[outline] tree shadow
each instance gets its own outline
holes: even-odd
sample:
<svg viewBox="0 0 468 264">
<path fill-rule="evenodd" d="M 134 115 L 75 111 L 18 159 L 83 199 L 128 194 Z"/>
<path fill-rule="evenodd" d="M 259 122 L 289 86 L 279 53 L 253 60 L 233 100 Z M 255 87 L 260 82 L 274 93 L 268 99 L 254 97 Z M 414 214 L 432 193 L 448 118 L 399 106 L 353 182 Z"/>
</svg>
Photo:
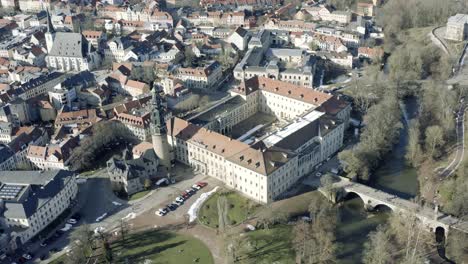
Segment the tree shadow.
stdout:
<svg viewBox="0 0 468 264">
<path fill-rule="evenodd" d="M 130 260 L 137 261 L 143 258 L 143 259 L 151 256 L 155 254 L 158 254 L 166 250 L 177 247 L 186 243 L 185 239 L 184 241 L 181 241 L 164 245 L 160 246 L 154 247 L 150 249 L 142 251 L 127 257 L 121 257 L 123 258 L 127 258 Z"/>
</svg>

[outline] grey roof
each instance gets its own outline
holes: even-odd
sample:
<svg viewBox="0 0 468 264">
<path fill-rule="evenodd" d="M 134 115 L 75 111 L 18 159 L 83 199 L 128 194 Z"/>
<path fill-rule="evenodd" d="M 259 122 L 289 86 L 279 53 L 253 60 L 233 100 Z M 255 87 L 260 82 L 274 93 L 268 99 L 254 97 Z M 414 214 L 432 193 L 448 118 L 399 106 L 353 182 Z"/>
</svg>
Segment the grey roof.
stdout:
<svg viewBox="0 0 468 264">
<path fill-rule="evenodd" d="M 41 85 L 50 81 L 57 78 L 61 77 L 65 73 L 55 72 L 49 73 L 51 74 L 41 76 L 37 78 L 31 80 L 23 84 L 16 89 L 15 88 L 15 93 L 18 95 L 22 94 L 27 91 Z"/>
<path fill-rule="evenodd" d="M 116 43 L 119 49 L 126 49 L 132 46 L 132 39 L 130 37 L 126 36 L 122 37 L 114 37 L 111 41 Z"/>
<path fill-rule="evenodd" d="M 237 95 L 237 96 L 232 97 L 220 104 L 212 108 L 207 111 L 203 112 L 199 115 L 195 116 L 189 120 L 192 124 L 199 125 L 205 125 L 215 120 L 224 115 L 229 113 L 236 108 L 246 103 L 246 102 L 241 96 Z"/>
<path fill-rule="evenodd" d="M 294 57 L 301 57 L 303 53 L 303 50 L 299 49 L 295 49 L 279 48 L 271 48 L 267 50 L 266 56 L 269 57 L 289 57 L 287 56 Z"/>
<path fill-rule="evenodd" d="M 51 56 L 72 57 L 83 58 L 87 57 L 88 53 L 88 43 L 85 37 L 81 33 L 63 32 L 57 32 L 53 43 L 52 48 L 49 54 Z"/>
<path fill-rule="evenodd" d="M 6 161 L 12 157 L 16 154 L 7 146 L 3 144 L 0 144 L 0 164 Z"/>
<path fill-rule="evenodd" d="M 242 38 L 247 35 L 248 31 L 243 28 L 244 27 L 239 27 L 235 30 L 235 34 L 236 33 L 242 37 Z"/>
<path fill-rule="evenodd" d="M 158 158 L 156 154 L 153 149 L 147 149 L 138 159 L 131 159 L 127 154 L 129 150 L 125 150 L 122 159 L 113 157 L 107 162 L 107 166 L 108 172 L 111 172 L 117 174 L 121 177 L 125 178 L 128 180 L 138 178 L 140 174 L 139 171 L 145 171 L 148 164 L 153 164 L 153 162 L 158 163 Z"/>
<path fill-rule="evenodd" d="M 4 199 L 6 209 L 5 214 L 5 218 L 27 218 L 34 214 L 38 209 L 59 193 L 73 176 L 73 172 L 62 170 L 53 170 L 49 171 L 0 171 L 0 178 L 1 188 L 13 187 L 22 187 L 14 199 Z"/>
<path fill-rule="evenodd" d="M 89 71 L 83 71 L 79 73 L 69 77 L 65 80 L 62 83 L 62 87 L 77 87 L 77 86 L 81 87 L 86 88 L 96 83 L 96 79 L 94 74 L 93 74 Z"/>
</svg>

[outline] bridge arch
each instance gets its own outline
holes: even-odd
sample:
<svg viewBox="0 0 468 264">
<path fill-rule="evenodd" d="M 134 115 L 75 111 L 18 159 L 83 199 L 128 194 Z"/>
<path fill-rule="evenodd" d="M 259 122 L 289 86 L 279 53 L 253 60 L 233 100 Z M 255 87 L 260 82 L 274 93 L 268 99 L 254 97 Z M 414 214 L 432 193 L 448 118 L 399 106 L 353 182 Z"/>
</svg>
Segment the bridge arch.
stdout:
<svg viewBox="0 0 468 264">
<path fill-rule="evenodd" d="M 435 235 L 436 242 L 439 243 L 443 243 L 445 242 L 446 234 L 447 236 L 445 228 L 441 226 L 437 226 L 434 231 Z"/>
<path fill-rule="evenodd" d="M 378 200 L 376 200 L 372 198 L 354 191 L 345 191 L 343 195 L 343 200 L 350 200 L 355 198 L 359 198 L 363 203 L 364 208 L 369 211 L 375 211 L 373 210 L 380 211 L 389 211 L 393 212 L 394 211 L 392 207 Z"/>
<path fill-rule="evenodd" d="M 378 204 L 373 207 L 374 212 L 375 211 L 389 212 L 393 212 L 393 208 L 385 204 L 381 203 Z"/>
<path fill-rule="evenodd" d="M 351 191 L 347 192 L 345 191 L 343 195 L 343 199 L 344 201 L 349 200 L 351 200 L 355 198 L 359 198 L 364 204 L 365 206 L 366 202 L 360 194 L 356 192 Z"/>
</svg>

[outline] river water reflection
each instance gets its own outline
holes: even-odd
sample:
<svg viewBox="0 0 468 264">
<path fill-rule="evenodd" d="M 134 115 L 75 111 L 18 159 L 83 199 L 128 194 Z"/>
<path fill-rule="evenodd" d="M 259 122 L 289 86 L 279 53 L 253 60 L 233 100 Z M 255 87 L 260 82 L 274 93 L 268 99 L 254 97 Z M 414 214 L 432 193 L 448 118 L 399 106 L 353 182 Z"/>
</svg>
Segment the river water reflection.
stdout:
<svg viewBox="0 0 468 264">
<path fill-rule="evenodd" d="M 339 246 L 338 252 L 338 263 L 347 264 L 362 263 L 362 254 L 367 237 L 370 232 L 375 230 L 378 225 L 386 222 L 390 213 L 385 211 L 369 213 L 365 211 L 363 203 L 360 198 L 356 197 L 343 202 L 340 206 L 339 211 L 339 222 L 336 234 Z M 409 121 L 417 115 L 418 105 L 416 99 L 412 98 L 406 100 L 401 104 L 405 112 L 402 116 L 403 129 L 401 131 L 399 141 L 385 159 L 385 162 L 374 174 L 370 185 L 381 190 L 398 195 L 405 198 L 412 198 L 417 194 L 418 190 L 417 174 L 415 169 L 407 166 L 404 158 L 408 141 L 408 129 Z"/>
</svg>

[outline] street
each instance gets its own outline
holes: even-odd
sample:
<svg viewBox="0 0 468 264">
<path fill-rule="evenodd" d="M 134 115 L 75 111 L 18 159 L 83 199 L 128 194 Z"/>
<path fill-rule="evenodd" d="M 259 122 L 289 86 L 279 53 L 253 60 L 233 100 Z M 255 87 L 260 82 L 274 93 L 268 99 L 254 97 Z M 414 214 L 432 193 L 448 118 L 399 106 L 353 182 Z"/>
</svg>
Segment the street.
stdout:
<svg viewBox="0 0 468 264">
<path fill-rule="evenodd" d="M 107 232 L 116 230 L 119 226 L 122 219 L 129 221 L 131 229 L 135 223 L 148 224 L 148 221 L 154 221 L 154 225 L 161 226 L 184 221 L 186 212 L 190 206 L 199 196 L 202 193 L 213 188 L 217 183 L 215 180 L 201 174 L 195 174 L 186 167 L 182 167 L 176 174 L 180 176 L 175 184 L 153 190 L 147 195 L 137 200 L 131 201 L 125 201 L 117 198 L 111 190 L 105 170 L 101 170 L 97 172 L 92 176 L 88 178 L 87 182 L 80 189 L 86 198 L 83 205 L 79 211 L 82 216 L 82 220 L 78 224 L 74 226 L 74 229 L 83 224 L 88 224 L 91 230 L 98 228 Z M 181 193 L 199 181 L 204 181 L 210 183 L 207 187 L 199 191 L 175 211 L 169 213 L 168 215 L 160 217 L 155 214 L 156 210 L 171 202 Z M 66 253 L 63 249 L 70 244 L 73 231 L 63 234 L 63 235 L 53 243 L 44 248 L 40 248 L 35 252 L 35 256 L 39 256 L 46 253 L 53 248 L 57 248 L 61 251 L 50 256 L 47 260 L 40 262 L 36 261 L 36 263 L 48 263 Z M 98 217 L 104 216 L 106 214 L 101 221 L 97 221 Z"/>
<path fill-rule="evenodd" d="M 452 175 L 456 170 L 459 166 L 463 159 L 464 155 L 464 116 L 466 107 L 464 101 L 459 104 L 460 105 L 459 109 L 456 114 L 456 132 L 457 136 L 456 151 L 455 156 L 451 163 L 444 169 L 440 172 L 439 176 L 441 180 L 446 178 Z"/>
</svg>

